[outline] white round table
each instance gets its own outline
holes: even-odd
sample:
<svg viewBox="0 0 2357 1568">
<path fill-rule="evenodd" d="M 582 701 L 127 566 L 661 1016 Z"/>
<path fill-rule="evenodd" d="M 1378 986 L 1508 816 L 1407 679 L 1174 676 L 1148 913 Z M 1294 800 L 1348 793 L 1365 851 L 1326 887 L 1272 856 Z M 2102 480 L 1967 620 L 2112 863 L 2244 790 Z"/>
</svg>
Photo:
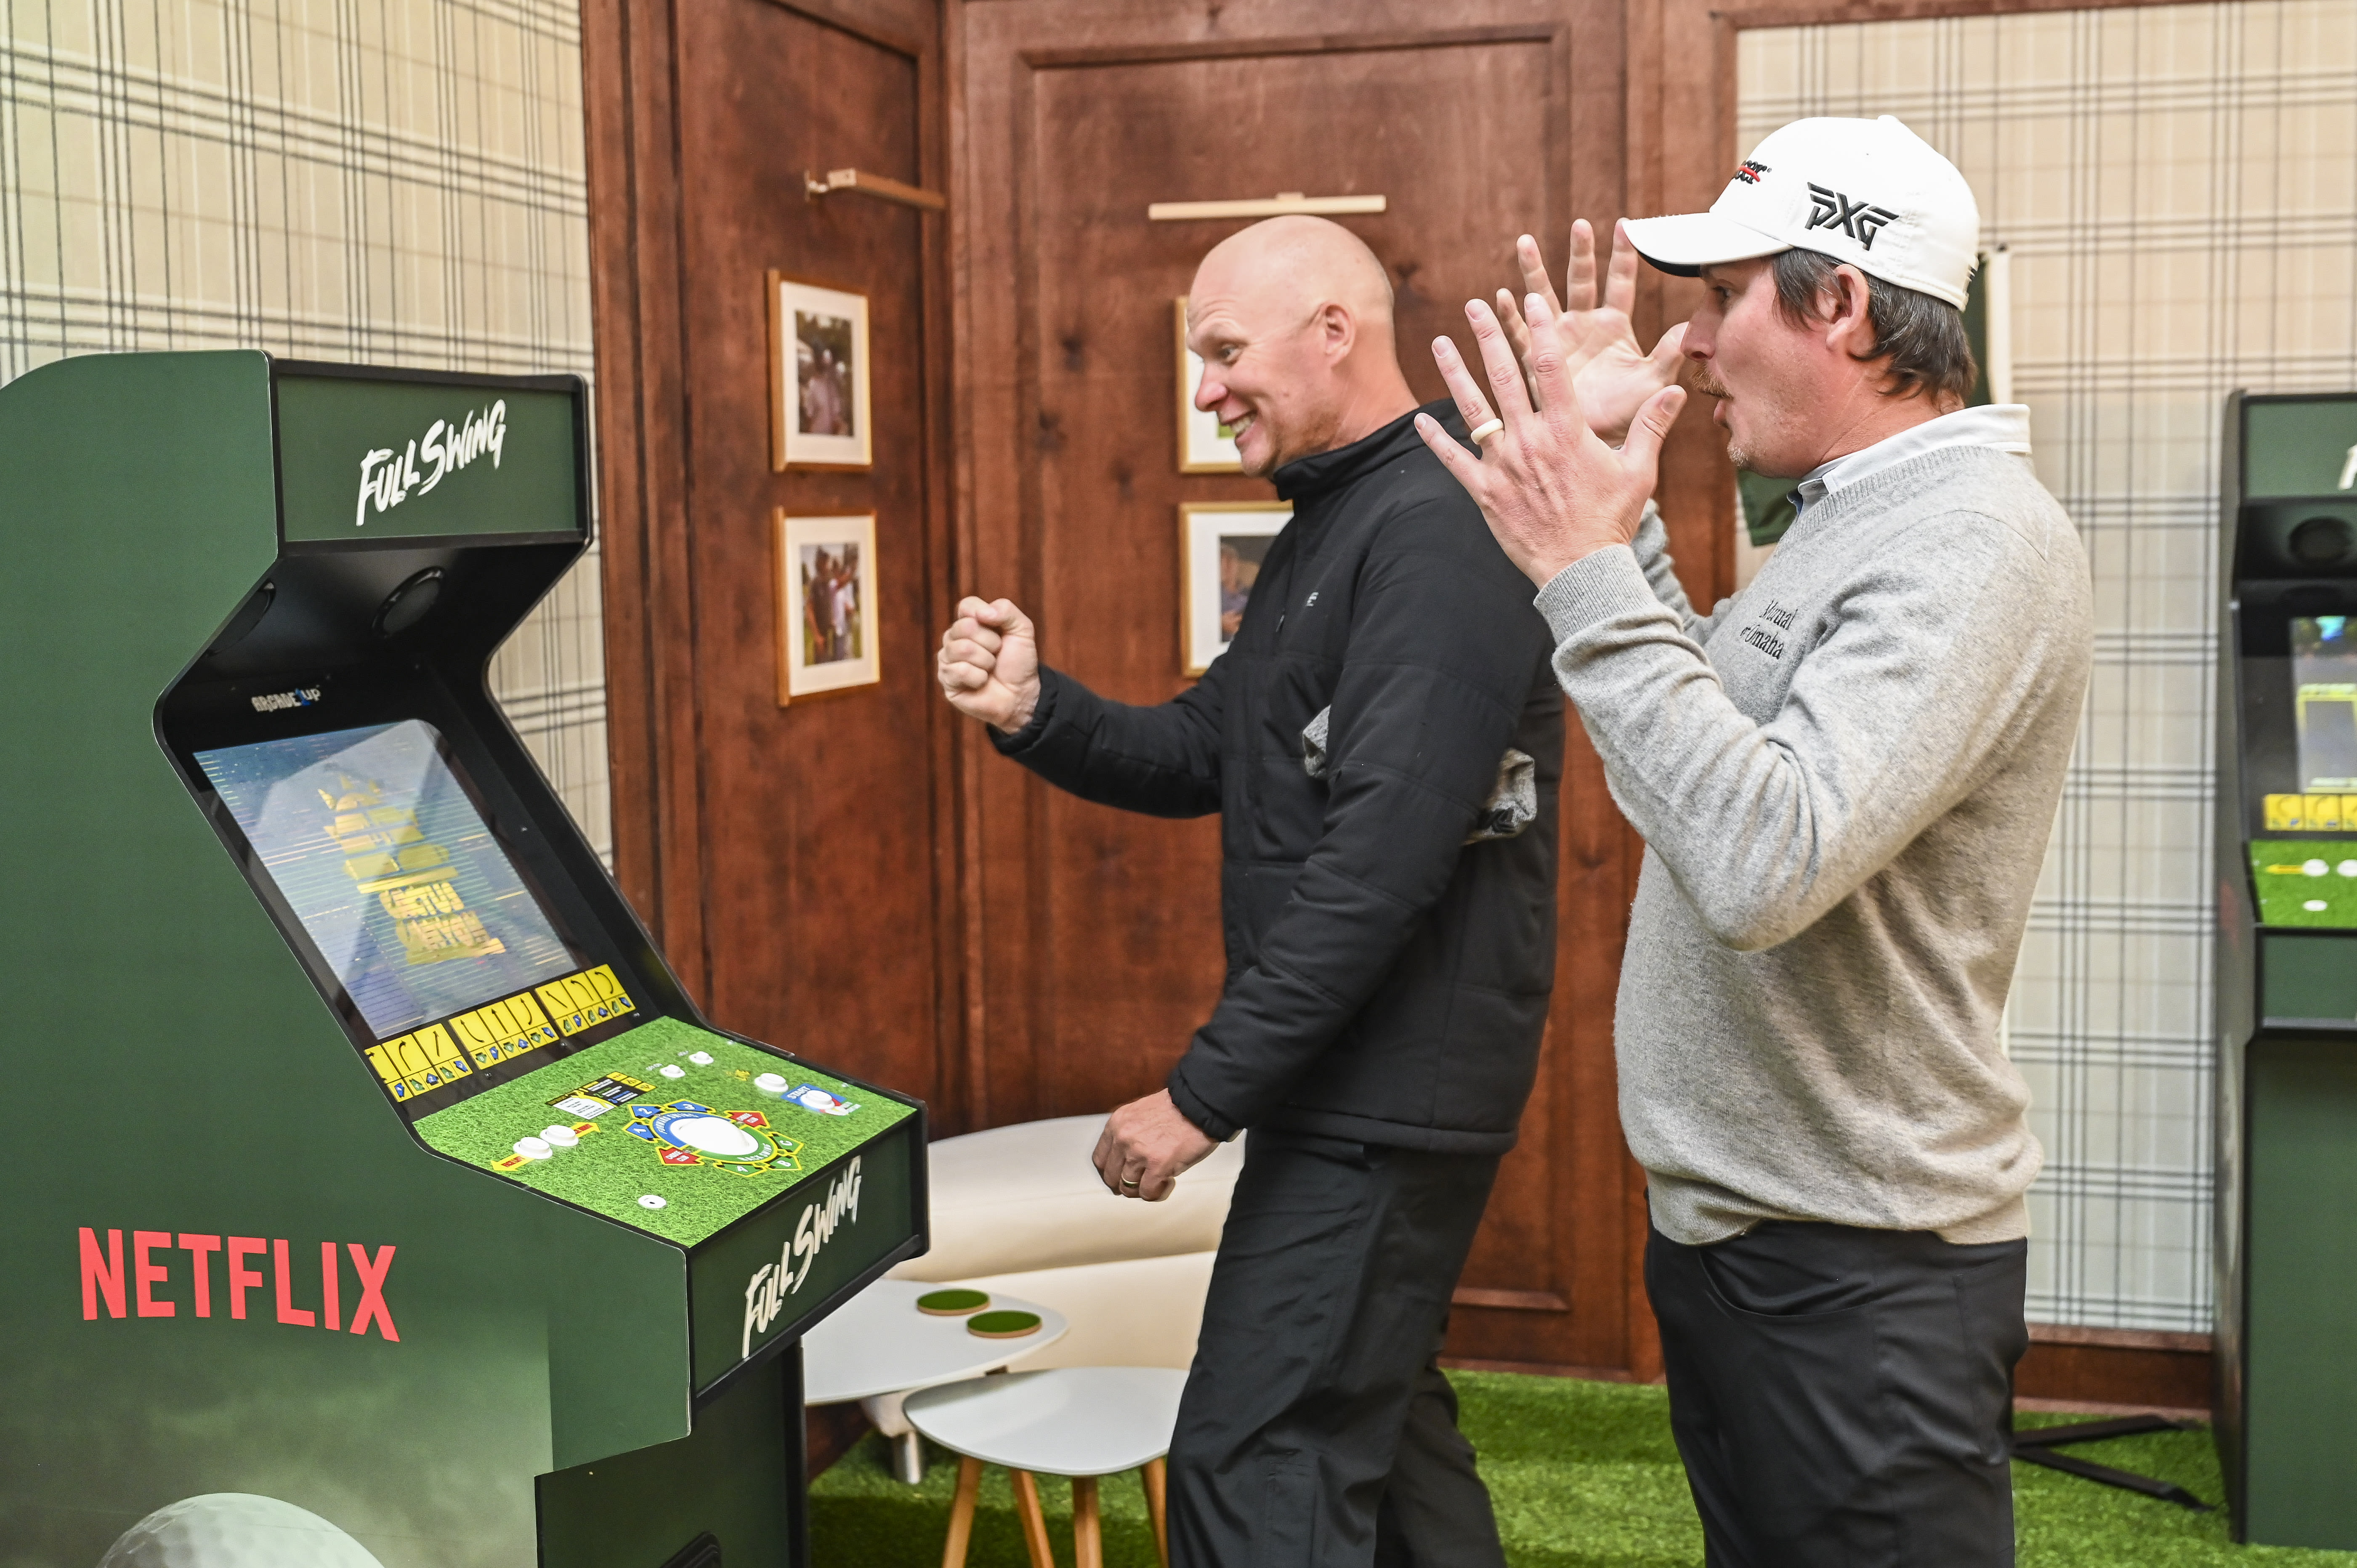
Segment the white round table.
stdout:
<svg viewBox="0 0 2357 1568">
<path fill-rule="evenodd" d="M 1168 1368 L 1066 1368 L 980 1378 L 927 1388 L 909 1396 L 904 1412 L 915 1430 L 962 1457 L 943 1568 L 963 1568 L 983 1464 L 997 1464 L 1010 1470 L 1033 1568 L 1055 1568 L 1032 1476 L 1041 1473 L 1072 1477 L 1075 1559 L 1078 1568 L 1102 1568 L 1102 1544 L 1096 1479 L 1102 1476 L 1136 1468 L 1145 1486 L 1159 1556 L 1168 1564 L 1164 1464 L 1187 1374 Z"/>
<path fill-rule="evenodd" d="M 871 1400 L 974 1377 L 1056 1341 L 1069 1330 L 1068 1320 L 1054 1309 L 1030 1302 L 994 1294 L 990 1308 L 1034 1312 L 1042 1319 L 1039 1330 L 1017 1339 L 985 1338 L 968 1332 L 969 1316 L 940 1316 L 921 1313 L 915 1305 L 920 1296 L 952 1286 L 887 1278 L 877 1280 L 808 1332 L 802 1339 L 804 1398 L 808 1405 Z M 870 1405 L 870 1416 L 896 1444 L 896 1466 L 900 1480 L 913 1484 L 922 1479 L 921 1450 L 913 1430 L 895 1419 L 899 1412 Z"/>
</svg>

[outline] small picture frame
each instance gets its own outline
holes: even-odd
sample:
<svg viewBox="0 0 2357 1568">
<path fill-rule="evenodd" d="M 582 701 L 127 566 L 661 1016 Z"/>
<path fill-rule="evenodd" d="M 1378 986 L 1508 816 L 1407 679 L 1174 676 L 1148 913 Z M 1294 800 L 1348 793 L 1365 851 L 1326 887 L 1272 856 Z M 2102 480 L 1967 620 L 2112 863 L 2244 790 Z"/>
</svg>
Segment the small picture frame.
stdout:
<svg viewBox="0 0 2357 1568">
<path fill-rule="evenodd" d="M 876 552 L 876 514 L 790 517 L 781 507 L 774 514 L 778 592 L 778 703 L 782 707 L 795 699 L 879 682 L 880 679 Z"/>
<path fill-rule="evenodd" d="M 1290 520 L 1293 509 L 1286 502 L 1185 503 L 1179 509 L 1183 582 L 1181 598 L 1181 647 L 1184 671 L 1190 677 L 1203 674 L 1232 640 L 1273 540 Z"/>
<path fill-rule="evenodd" d="M 1178 439 L 1178 468 L 1181 473 L 1242 473 L 1242 459 L 1230 431 L 1214 414 L 1197 411 L 1193 403 L 1204 372 L 1204 361 L 1189 349 L 1187 339 L 1187 300 L 1184 296 L 1175 299 Z"/>
<path fill-rule="evenodd" d="M 873 466 L 867 299 L 864 295 L 793 278 L 771 269 L 768 274 L 773 470 L 793 467 L 865 468 Z"/>
</svg>

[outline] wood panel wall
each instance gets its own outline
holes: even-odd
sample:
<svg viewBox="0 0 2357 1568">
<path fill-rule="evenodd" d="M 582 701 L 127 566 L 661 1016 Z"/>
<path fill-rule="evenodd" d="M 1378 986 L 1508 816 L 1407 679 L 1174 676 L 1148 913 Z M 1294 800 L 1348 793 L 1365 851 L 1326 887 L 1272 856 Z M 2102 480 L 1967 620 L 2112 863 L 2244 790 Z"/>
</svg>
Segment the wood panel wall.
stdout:
<svg viewBox="0 0 2357 1568">
<path fill-rule="evenodd" d="M 1512 236 L 1532 229 L 1558 262 L 1568 220 L 1706 207 L 1733 161 L 1734 35 L 1741 27 L 2055 6 L 2056 0 L 1861 0 L 1804 11 L 1701 0 L 1472 0 L 1442 13 L 1410 0 L 585 0 L 585 37 L 618 875 L 716 1021 L 927 1097 L 942 1133 L 1104 1108 L 1156 1087 L 1217 993 L 1221 969 L 1213 825 L 1151 822 L 1077 804 L 1002 760 L 932 690 L 931 651 L 959 594 L 1007 595 L 1040 618 L 1048 659 L 1116 698 L 1157 702 L 1178 692 L 1177 504 L 1268 496 L 1263 483 L 1176 472 L 1168 303 L 1228 224 L 1148 224 L 1149 200 L 1383 190 L 1392 211 L 1351 222 L 1391 268 L 1401 299 L 1403 365 L 1422 395 L 1439 393 L 1424 341 L 1461 328 L 1461 300 L 1509 282 Z M 1610 1050 L 1613 994 L 1640 847 L 1607 799 L 1595 758 L 1574 725 L 1564 794 L 1559 975 L 1539 1084 L 1458 1298 L 1449 1349 L 1471 1363 L 1651 1379 L 1660 1366 L 1640 1276 L 1643 1186 L 1620 1139 Z M 878 465 L 866 476 L 769 472 L 759 278 L 770 266 L 869 291 L 877 326 Z M 878 511 L 884 686 L 780 710 L 770 699 L 769 510 Z M 2202 1384 L 2201 1347 L 2185 1337 L 2042 1333 L 2021 1375 L 2025 1396 L 2176 1407 Z M 1733 590 L 1732 493 L 1721 441 L 1697 406 L 1674 434 L 1661 494 L 1688 592 L 1706 604 Z M 854 165 L 949 194 L 945 218 L 800 193 L 801 172 Z M 1694 308 L 1694 284 L 1645 273 L 1639 325 L 1648 336 Z"/>
<path fill-rule="evenodd" d="M 597 421 L 618 877 L 715 1022 L 938 1101 L 955 1083 L 956 921 L 945 820 L 952 791 L 947 716 L 933 693 L 928 650 L 947 607 L 949 314 L 941 219 L 854 194 L 806 199 L 804 173 L 849 166 L 924 187 L 942 182 L 939 20 L 928 0 L 784 5 L 770 0 L 587 0 L 584 16 L 598 383 Z M 869 301 L 875 462 L 871 470 L 771 470 L 767 270 L 866 293 Z M 773 517 L 780 507 L 797 514 L 876 513 L 881 683 L 780 705 L 775 675 L 779 593 Z"/>
</svg>

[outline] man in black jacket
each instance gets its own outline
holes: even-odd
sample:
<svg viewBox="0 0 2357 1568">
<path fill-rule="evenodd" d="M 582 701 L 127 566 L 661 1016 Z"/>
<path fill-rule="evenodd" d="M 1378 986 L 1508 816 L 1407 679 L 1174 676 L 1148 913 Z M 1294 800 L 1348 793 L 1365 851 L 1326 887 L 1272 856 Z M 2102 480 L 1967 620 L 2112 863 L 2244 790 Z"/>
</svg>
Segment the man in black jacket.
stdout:
<svg viewBox="0 0 2357 1568">
<path fill-rule="evenodd" d="M 1096 1157 L 1109 1188 L 1152 1202 L 1220 1141 L 1254 1129 L 1218 1257 L 1170 1456 L 1170 1551 L 1178 1568 L 1401 1563 L 1461 1568 L 1502 1563 L 1491 1510 L 1436 1361 L 1452 1292 L 1533 1080 L 1553 971 L 1555 818 L 1564 725 L 1545 626 L 1479 512 L 1414 433 L 1415 401 L 1396 364 L 1389 280 L 1363 242 L 1324 220 L 1286 217 L 1243 230 L 1206 256 L 1189 302 L 1189 342 L 1208 366 L 1196 403 L 1235 430 L 1246 473 L 1270 476 L 1295 515 L 1271 545 L 1234 639 L 1191 691 L 1154 708 L 1111 703 L 1039 662 L 1034 627 L 1010 602 L 967 599 L 943 640 L 938 675 L 954 705 L 994 726 L 997 749 L 1082 799 L 1162 816 L 1222 813 L 1225 993 L 1157 1092 L 1111 1115 Z"/>
</svg>

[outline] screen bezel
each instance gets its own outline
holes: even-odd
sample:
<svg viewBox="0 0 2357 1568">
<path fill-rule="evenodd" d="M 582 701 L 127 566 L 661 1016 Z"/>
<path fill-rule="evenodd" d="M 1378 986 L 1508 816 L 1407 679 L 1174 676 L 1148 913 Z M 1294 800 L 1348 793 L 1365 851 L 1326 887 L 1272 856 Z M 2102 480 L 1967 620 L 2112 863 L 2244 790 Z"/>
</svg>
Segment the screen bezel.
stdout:
<svg viewBox="0 0 2357 1568">
<path fill-rule="evenodd" d="M 528 878 L 494 826 L 479 790 L 474 785 L 466 767 L 438 726 L 421 717 L 414 717 L 285 734 L 263 740 L 202 747 L 191 757 L 214 789 L 213 798 L 229 813 L 242 848 L 242 864 L 268 879 L 305 932 L 312 950 L 335 978 L 336 986 L 363 1031 L 373 1034 L 375 1044 L 405 1035 L 457 1013 L 467 1012 L 525 989 L 592 966 L 595 961 L 560 928 L 558 914 L 542 890 Z M 431 740 L 433 753 L 565 953 L 563 969 L 521 984 L 504 982 L 481 994 L 465 997 L 457 1004 L 384 1033 L 377 1033 L 351 993 L 351 978 L 328 960 L 284 886 L 220 793 L 218 784 L 203 766 L 204 758 L 337 735 L 380 736 L 404 724 L 418 725 Z"/>
<path fill-rule="evenodd" d="M 438 753 L 561 942 L 581 968 L 608 965 L 640 1007 L 628 1015 L 514 1058 L 476 1068 L 465 1078 L 404 1098 L 378 1080 L 388 1101 L 411 1122 L 667 1012 L 648 991 L 628 955 L 597 940 L 597 927 L 559 892 L 568 878 L 522 800 L 505 789 L 496 768 L 476 768 L 468 758 L 481 749 L 462 710 L 429 674 L 397 667 L 289 674 L 182 687 L 173 693 L 172 714 L 158 715 L 158 738 L 197 803 L 339 1026 L 362 1057 L 382 1040 L 372 1029 L 197 759 L 197 753 L 417 719 L 435 732 Z M 250 702 L 255 694 L 288 690 L 318 692 L 317 702 L 297 709 L 261 713 Z M 488 1003 L 513 992 L 502 990 L 480 999 Z"/>
<path fill-rule="evenodd" d="M 2302 793 L 2357 794 L 2357 778 L 2340 785 L 2323 785 L 2309 776 L 2307 731 L 2302 714 L 2306 683 L 2301 680 L 2299 668 L 2300 653 L 2295 628 L 2299 622 L 2335 618 L 2351 621 L 2357 618 L 2328 613 L 2294 613 L 2286 619 L 2287 690 L 2292 706 L 2292 721 L 2295 748 L 2295 779 Z M 2341 657 L 2357 666 L 2357 639 L 2350 635 L 2356 628 L 2344 628 L 2343 639 L 2347 648 Z"/>
</svg>

